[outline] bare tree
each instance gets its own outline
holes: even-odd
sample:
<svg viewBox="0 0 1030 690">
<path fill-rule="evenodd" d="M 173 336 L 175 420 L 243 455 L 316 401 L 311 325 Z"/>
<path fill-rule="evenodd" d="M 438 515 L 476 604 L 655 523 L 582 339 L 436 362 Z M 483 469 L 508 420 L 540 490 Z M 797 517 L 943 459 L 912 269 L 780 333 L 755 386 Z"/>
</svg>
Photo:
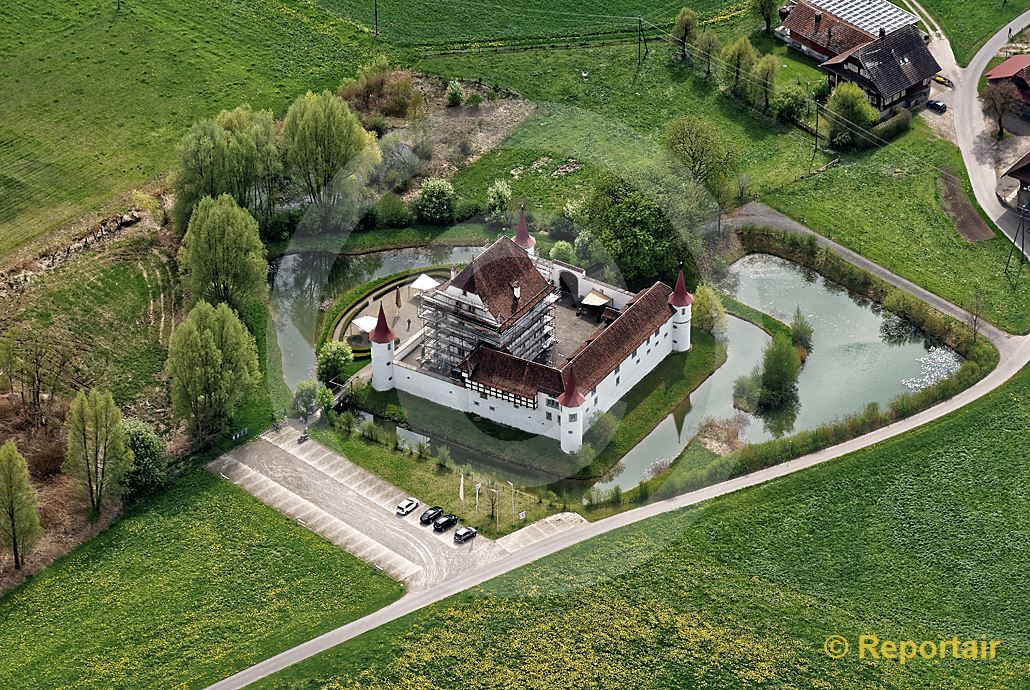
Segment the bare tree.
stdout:
<svg viewBox="0 0 1030 690">
<path fill-rule="evenodd" d="M 967 314 L 966 321 L 971 333 L 972 344 L 976 344 L 979 328 L 982 321 L 982 316 L 986 306 L 985 300 L 981 290 L 974 290 L 969 299 L 967 307 Z"/>
<path fill-rule="evenodd" d="M 1004 134 L 1003 119 L 1018 112 L 1021 101 L 1021 96 L 1016 86 L 1010 82 L 989 85 L 980 96 L 983 113 L 996 121 L 998 129 L 998 139 L 1002 138 Z"/>
</svg>

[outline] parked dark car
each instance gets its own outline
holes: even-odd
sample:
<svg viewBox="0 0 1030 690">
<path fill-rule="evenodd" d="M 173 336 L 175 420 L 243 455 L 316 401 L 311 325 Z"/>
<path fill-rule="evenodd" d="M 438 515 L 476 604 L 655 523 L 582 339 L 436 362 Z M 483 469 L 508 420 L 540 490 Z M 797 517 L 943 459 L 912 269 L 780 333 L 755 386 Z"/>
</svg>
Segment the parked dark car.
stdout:
<svg viewBox="0 0 1030 690">
<path fill-rule="evenodd" d="M 399 516 L 406 516 L 413 512 L 419 506 L 419 502 L 414 497 L 409 497 L 396 506 L 396 514 Z"/>
<path fill-rule="evenodd" d="M 475 528 L 467 527 L 461 527 L 454 533 L 454 542 L 457 544 L 463 544 L 473 539 L 477 535 L 477 531 Z"/>
<path fill-rule="evenodd" d="M 437 518 L 443 514 L 443 508 L 439 506 L 433 506 L 425 511 L 420 518 L 420 524 L 427 525 L 434 522 Z"/>
<path fill-rule="evenodd" d="M 447 515 L 442 515 L 436 518 L 433 523 L 433 529 L 437 532 L 444 532 L 450 529 L 456 525 L 458 521 L 457 515 L 452 514 L 445 514 Z"/>
<path fill-rule="evenodd" d="M 928 109 L 938 113 L 945 113 L 948 108 L 947 104 L 937 100 L 929 100 L 926 105 Z"/>
</svg>

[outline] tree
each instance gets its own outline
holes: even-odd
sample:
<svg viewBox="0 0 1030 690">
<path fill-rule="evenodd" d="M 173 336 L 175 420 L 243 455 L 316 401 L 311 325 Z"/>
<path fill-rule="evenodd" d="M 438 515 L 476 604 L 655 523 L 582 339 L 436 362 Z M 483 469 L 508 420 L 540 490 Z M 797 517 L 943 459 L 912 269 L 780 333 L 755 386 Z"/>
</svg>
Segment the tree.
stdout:
<svg viewBox="0 0 1030 690">
<path fill-rule="evenodd" d="M 493 181 L 486 190 L 486 205 L 487 219 L 493 222 L 505 224 L 511 221 L 512 201 L 513 192 L 510 184 L 507 180 L 499 179 Z"/>
<path fill-rule="evenodd" d="M 751 0 L 752 12 L 763 20 L 765 24 L 765 32 L 768 36 L 772 34 L 772 23 L 777 16 L 779 8 L 781 4 L 780 0 Z"/>
<path fill-rule="evenodd" d="M 173 216 L 180 229 L 186 226 L 197 203 L 204 197 L 214 197 L 226 191 L 226 135 L 224 129 L 212 120 L 201 120 L 193 125 L 181 141 L 177 149 L 178 164 L 176 169 L 174 187 L 176 196 Z"/>
<path fill-rule="evenodd" d="M 346 410 L 338 416 L 334 424 L 334 428 L 337 434 L 345 439 L 353 435 L 356 428 L 357 422 L 353 412 Z"/>
<path fill-rule="evenodd" d="M 1021 97 L 1018 89 L 1010 80 L 999 84 L 989 84 L 981 95 L 981 103 L 984 114 L 996 121 L 998 129 L 998 139 L 1002 138 L 1004 134 L 1003 121 L 1004 117 L 1018 114 L 1021 102 Z"/>
<path fill-rule="evenodd" d="M 776 335 L 763 352 L 763 366 L 759 407 L 765 410 L 776 409 L 786 406 L 796 394 L 796 383 L 800 370 L 801 363 L 797 350 L 787 335 L 781 333 Z"/>
<path fill-rule="evenodd" d="M 870 103 L 864 91 L 858 85 L 848 82 L 844 82 L 837 86 L 829 97 L 826 107 L 830 114 L 830 140 L 837 146 L 848 146 L 855 143 L 855 137 L 863 133 L 878 120 L 878 112 Z"/>
<path fill-rule="evenodd" d="M 810 323 L 800 310 L 800 306 L 798 304 L 791 324 L 791 335 L 792 341 L 796 348 L 803 349 L 806 355 L 812 351 L 813 343 L 813 329 Z"/>
<path fill-rule="evenodd" d="M 756 100 L 763 104 L 763 112 L 767 112 L 770 107 L 770 103 L 776 92 L 776 81 L 780 67 L 780 63 L 775 55 L 769 54 L 761 58 L 754 68 L 753 79 Z"/>
<path fill-rule="evenodd" d="M 7 440 L 0 448 L 0 532 L 4 540 L 4 546 L 12 551 L 15 569 L 22 569 L 25 557 L 37 542 L 42 533 L 39 520 L 36 492 L 30 483 L 26 460 L 17 449 L 13 440 Z"/>
<path fill-rule="evenodd" d="M 91 515 L 99 515 L 109 499 L 122 491 L 121 479 L 133 464 L 133 455 L 126 445 L 121 412 L 116 405 L 110 392 L 91 390 L 88 394 L 80 390 L 71 404 L 66 421 L 67 451 L 64 466 L 64 473 L 77 481 L 86 494 Z"/>
<path fill-rule="evenodd" d="M 582 265 L 588 267 L 605 259 L 605 252 L 603 247 L 600 242 L 594 234 L 587 230 L 583 230 L 575 239 L 574 245 L 575 253 Z"/>
<path fill-rule="evenodd" d="M 446 225 L 453 222 L 456 205 L 456 197 L 452 184 L 445 179 L 430 178 L 423 183 L 415 203 L 415 211 L 420 222 L 435 225 Z"/>
<path fill-rule="evenodd" d="M 326 384 L 333 380 L 342 378 L 348 365 L 353 362 L 353 352 L 349 345 L 341 341 L 333 341 L 325 344 L 318 353 L 317 360 L 317 374 L 318 380 Z"/>
<path fill-rule="evenodd" d="M 166 373 L 170 381 L 173 413 L 177 419 L 186 421 L 194 440 L 203 441 L 224 428 L 251 389 L 260 379 L 255 341 L 234 312 L 224 303 L 214 307 L 201 300 L 172 334 L 166 365 Z"/>
<path fill-rule="evenodd" d="M 661 207 L 643 191 L 612 175 L 605 175 L 596 186 L 584 209 L 586 224 L 595 231 L 608 256 L 618 267 L 630 287 L 650 285 L 660 277 L 674 276 L 682 259 L 689 282 L 696 282 L 697 271 L 693 258 Z"/>
<path fill-rule="evenodd" d="M 727 319 L 725 309 L 718 293 L 707 284 L 701 284 L 696 288 L 692 309 L 692 322 L 702 331 L 713 334 L 725 330 Z"/>
<path fill-rule="evenodd" d="M 231 110 L 223 110 L 215 119 L 215 123 L 222 128 L 225 134 L 224 173 L 225 191 L 232 195 L 238 205 L 260 215 L 265 223 L 270 221 L 274 205 L 274 191 L 276 182 L 282 171 L 282 162 L 274 115 L 270 110 L 253 111 L 249 105 L 244 105 Z"/>
<path fill-rule="evenodd" d="M 706 29 L 698 38 L 695 48 L 696 53 L 703 57 L 705 62 L 705 72 L 706 76 L 710 76 L 713 71 L 713 64 L 718 58 L 722 50 L 721 42 L 717 34 L 710 29 Z"/>
<path fill-rule="evenodd" d="M 324 414 L 331 410 L 334 402 L 332 392 L 324 385 L 316 381 L 308 379 L 299 382 L 294 393 L 293 404 L 294 408 L 302 417 L 305 424 L 310 416 L 321 410 Z"/>
<path fill-rule="evenodd" d="M 240 311 L 252 299 L 261 296 L 265 288 L 268 268 L 257 224 L 248 211 L 239 207 L 231 196 L 225 194 L 215 199 L 206 197 L 200 201 L 193 213 L 178 253 L 178 261 L 181 274 L 193 300 L 203 300 L 212 304 L 225 303 Z"/>
<path fill-rule="evenodd" d="M 970 330 L 972 344 L 976 344 L 983 313 L 986 307 L 985 299 L 982 291 L 976 288 L 970 296 L 967 306 L 967 313 L 966 320 Z"/>
<path fill-rule="evenodd" d="M 576 254 L 573 245 L 568 242 L 563 240 L 558 240 L 552 247 L 550 253 L 550 259 L 575 264 Z"/>
<path fill-rule="evenodd" d="M 731 89 L 739 92 L 741 88 L 741 80 L 748 78 L 757 59 L 757 53 L 747 37 L 740 37 L 737 41 L 726 46 L 722 52 L 722 60 L 725 67 L 725 77 Z"/>
<path fill-rule="evenodd" d="M 689 46 L 696 41 L 699 22 L 696 12 L 684 6 L 679 12 L 675 20 L 673 30 L 673 35 L 679 45 L 680 60 L 686 60 Z"/>
<path fill-rule="evenodd" d="M 689 169 L 695 181 L 714 192 L 720 191 L 724 186 L 726 180 L 734 170 L 740 157 L 738 151 L 725 141 L 717 129 L 705 119 L 695 120 L 687 116 L 680 116 L 669 125 L 666 135 L 666 146 L 673 155 Z"/>
<path fill-rule="evenodd" d="M 124 421 L 125 441 L 126 447 L 131 451 L 133 458 L 132 466 L 124 476 L 124 482 L 128 497 L 134 499 L 154 494 L 164 488 L 168 480 L 168 458 L 165 445 L 151 427 L 140 419 L 130 418 Z"/>
<path fill-rule="evenodd" d="M 311 201 L 319 210 L 324 221 L 330 218 L 344 194 L 340 179 L 353 171 L 356 157 L 364 153 L 371 164 L 379 161 L 378 149 L 375 145 L 375 136 L 364 130 L 359 120 L 342 100 L 328 90 L 318 94 L 310 92 L 297 98 L 287 111 L 282 128 L 282 141 L 289 171 L 294 180 L 302 186 Z"/>
</svg>

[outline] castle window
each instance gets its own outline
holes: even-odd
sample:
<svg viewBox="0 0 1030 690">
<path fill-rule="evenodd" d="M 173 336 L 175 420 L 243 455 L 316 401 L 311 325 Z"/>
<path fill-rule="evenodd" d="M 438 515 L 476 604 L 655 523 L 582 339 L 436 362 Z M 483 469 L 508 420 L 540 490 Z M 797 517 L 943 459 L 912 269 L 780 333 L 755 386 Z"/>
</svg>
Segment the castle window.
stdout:
<svg viewBox="0 0 1030 690">
<path fill-rule="evenodd" d="M 560 407 L 558 403 L 555 399 L 548 397 L 546 400 L 547 407 L 557 409 Z"/>
<path fill-rule="evenodd" d="M 576 413 L 570 413 L 568 420 L 570 422 L 576 422 L 578 418 L 578 414 Z"/>
<path fill-rule="evenodd" d="M 553 421 L 553 416 L 551 412 L 546 412 L 545 414 L 547 422 L 548 421 Z"/>
</svg>

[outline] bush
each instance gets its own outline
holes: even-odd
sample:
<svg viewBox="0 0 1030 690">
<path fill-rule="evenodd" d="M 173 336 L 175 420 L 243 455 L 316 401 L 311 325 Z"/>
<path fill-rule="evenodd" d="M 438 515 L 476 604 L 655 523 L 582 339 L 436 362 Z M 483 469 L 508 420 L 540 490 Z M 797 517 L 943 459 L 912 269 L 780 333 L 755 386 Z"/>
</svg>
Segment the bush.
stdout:
<svg viewBox="0 0 1030 690">
<path fill-rule="evenodd" d="M 866 145 L 871 146 L 878 146 L 899 136 L 905 132 L 910 128 L 912 117 L 911 111 L 903 108 L 887 120 L 873 127 L 871 131 L 871 136 L 865 140 Z"/>
<path fill-rule="evenodd" d="M 758 406 L 761 394 L 761 372 L 760 367 L 756 367 L 751 373 L 739 377 L 735 380 L 733 390 L 733 400 L 734 407 L 746 412 L 755 412 Z"/>
<path fill-rule="evenodd" d="M 337 417 L 333 425 L 336 433 L 341 437 L 345 439 L 350 437 L 354 433 L 357 423 L 354 415 L 351 411 L 346 410 Z"/>
<path fill-rule="evenodd" d="M 153 495 L 165 487 L 168 481 L 168 458 L 165 445 L 149 425 L 140 420 L 131 418 L 123 422 L 126 447 L 133 452 L 134 459 L 131 469 L 126 473 L 123 479 L 128 497 L 135 500 L 148 495 Z"/>
<path fill-rule="evenodd" d="M 467 106 L 474 109 L 478 109 L 482 103 L 483 99 L 481 95 L 477 93 L 473 93 L 468 96 L 465 102 Z"/>
<path fill-rule="evenodd" d="M 723 331 L 726 326 L 726 313 L 719 294 L 707 284 L 702 284 L 696 289 L 691 314 L 693 323 L 699 329 L 708 333 L 715 333 Z"/>
<path fill-rule="evenodd" d="M 510 220 L 511 213 L 512 189 L 510 183 L 502 178 L 492 182 L 487 189 L 485 209 L 489 222 L 506 223 Z"/>
<path fill-rule="evenodd" d="M 388 192 L 375 202 L 374 213 L 377 226 L 383 228 L 402 228 L 410 226 L 414 220 L 414 216 L 406 203 L 396 193 Z"/>
<path fill-rule="evenodd" d="M 373 114 L 365 119 L 365 129 L 376 134 L 378 139 L 382 139 L 389 130 L 387 123 L 383 115 L 379 114 Z"/>
<path fill-rule="evenodd" d="M 424 181 L 415 205 L 415 210 L 418 220 L 423 223 L 437 225 L 451 224 L 455 217 L 456 196 L 451 183 L 443 179 L 434 178 Z"/>
<path fill-rule="evenodd" d="M 791 336 L 793 344 L 798 348 L 803 348 L 806 353 L 811 353 L 812 349 L 813 333 L 813 329 L 810 323 L 802 313 L 798 304 L 791 325 Z"/>
<path fill-rule="evenodd" d="M 343 377 L 347 366 L 353 362 L 353 353 L 349 345 L 340 341 L 332 341 L 324 345 L 318 353 L 317 358 L 317 374 L 318 380 L 327 383 L 335 379 Z"/>
<path fill-rule="evenodd" d="M 475 218 L 483 216 L 485 211 L 483 204 L 473 200 L 469 200 L 458 203 L 454 213 L 454 222 L 465 222 Z"/>
<path fill-rule="evenodd" d="M 558 216 L 552 220 L 548 228 L 548 234 L 551 239 L 557 241 L 562 241 L 573 242 L 577 236 L 575 222 L 568 216 L 563 214 Z"/>
<path fill-rule="evenodd" d="M 803 88 L 796 85 L 790 85 L 780 90 L 773 100 L 773 109 L 777 117 L 786 122 L 794 122 L 799 120 L 808 112 L 808 97 Z"/>
<path fill-rule="evenodd" d="M 407 116 L 410 112 L 413 95 L 413 90 L 412 83 L 410 78 L 403 78 L 388 84 L 385 91 L 383 103 L 381 109 L 383 113 L 388 116 L 401 118 Z"/>
<path fill-rule="evenodd" d="M 448 107 L 456 107 L 461 106 L 464 101 L 465 97 L 463 89 L 460 83 L 456 80 L 449 82 L 446 91 L 446 102 Z"/>
<path fill-rule="evenodd" d="M 759 405 L 763 409 L 769 410 L 782 408 L 790 402 L 796 392 L 796 384 L 800 369 L 800 360 L 797 350 L 789 338 L 783 334 L 777 334 L 764 350 Z"/>
<path fill-rule="evenodd" d="M 576 254 L 573 245 L 566 241 L 560 240 L 553 245 L 550 252 L 550 259 L 571 264 L 575 264 Z"/>
<path fill-rule="evenodd" d="M 414 152 L 418 158 L 424 161 L 429 161 L 433 159 L 434 145 L 428 138 L 423 137 L 414 145 Z"/>
</svg>

